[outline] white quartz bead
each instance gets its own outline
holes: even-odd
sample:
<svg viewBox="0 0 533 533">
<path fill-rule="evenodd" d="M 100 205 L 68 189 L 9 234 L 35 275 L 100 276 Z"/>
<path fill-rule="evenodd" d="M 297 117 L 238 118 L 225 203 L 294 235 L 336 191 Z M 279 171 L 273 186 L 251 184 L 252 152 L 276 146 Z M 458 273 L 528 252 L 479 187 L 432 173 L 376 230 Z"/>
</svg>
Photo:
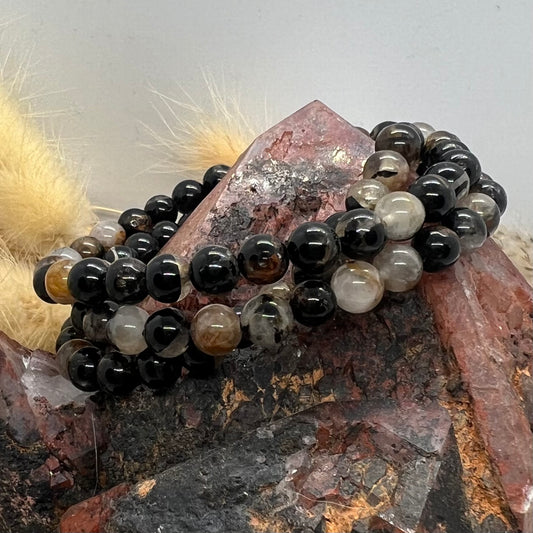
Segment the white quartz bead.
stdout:
<svg viewBox="0 0 533 533">
<path fill-rule="evenodd" d="M 381 198 L 376 205 L 375 212 L 384 224 L 387 237 L 391 240 L 406 240 L 411 238 L 423 225 L 425 218 L 425 210 L 421 201 L 409 192 L 401 191 L 395 191 Z"/>
<path fill-rule="evenodd" d="M 143 336 L 144 327 L 149 315 L 145 310 L 133 305 L 124 305 L 119 308 L 107 324 L 107 335 L 112 344 L 122 353 L 126 355 L 132 355 L 139 354 L 148 347 Z"/>
<path fill-rule="evenodd" d="M 126 233 L 123 227 L 117 222 L 110 220 L 101 220 L 91 229 L 90 235 L 98 240 L 104 247 L 107 250 L 112 247 L 118 245 L 122 245 L 126 239 Z"/>
<path fill-rule="evenodd" d="M 423 269 L 422 259 L 416 250 L 410 246 L 405 244 L 388 242 L 380 253 L 378 253 L 374 259 L 373 264 L 377 268 L 384 283 L 385 289 L 394 292 L 402 292 L 407 291 L 415 287 L 422 277 Z"/>
<path fill-rule="evenodd" d="M 350 187 L 347 194 L 347 207 L 349 208 L 350 199 L 353 198 L 354 201 L 362 207 L 374 211 L 377 201 L 390 192 L 387 186 L 380 182 L 374 179 L 362 179 Z"/>
<path fill-rule="evenodd" d="M 390 191 L 396 191 L 405 188 L 408 182 L 410 173 L 410 168 L 408 163 L 404 157 L 399 153 L 391 150 L 382 150 L 374 153 L 366 160 L 363 170 L 363 179 L 374 179 L 386 185 Z"/>
<path fill-rule="evenodd" d="M 375 307 L 381 300 L 384 292 L 384 284 L 380 276 L 378 269 L 369 263 L 357 260 L 348 262 L 339 267 L 333 275 L 331 281 L 331 286 L 336 297 L 338 306 L 342 309 L 350 313 L 364 313 L 369 311 Z"/>
<path fill-rule="evenodd" d="M 417 127 L 423 134 L 425 141 L 429 135 L 435 131 L 435 128 L 434 128 L 430 125 L 424 122 L 414 122 L 413 125 Z"/>
<path fill-rule="evenodd" d="M 72 248 L 68 247 L 63 247 L 54 250 L 47 255 L 52 257 L 56 256 L 62 259 L 71 259 L 77 261 L 81 261 L 82 257 L 79 252 L 78 252 Z"/>
</svg>

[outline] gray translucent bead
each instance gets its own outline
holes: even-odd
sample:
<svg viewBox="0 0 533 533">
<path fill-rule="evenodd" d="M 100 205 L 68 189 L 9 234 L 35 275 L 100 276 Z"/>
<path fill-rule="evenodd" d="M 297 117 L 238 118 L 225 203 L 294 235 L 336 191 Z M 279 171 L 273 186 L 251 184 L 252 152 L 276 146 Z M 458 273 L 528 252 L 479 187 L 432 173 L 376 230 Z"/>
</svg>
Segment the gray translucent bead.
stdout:
<svg viewBox="0 0 533 533">
<path fill-rule="evenodd" d="M 471 193 L 466 196 L 457 202 L 457 207 L 465 207 L 470 209 L 479 214 L 483 219 L 487 228 L 488 235 L 492 235 L 498 227 L 500 220 L 500 211 L 495 201 L 487 195 L 482 193 Z"/>
<path fill-rule="evenodd" d="M 425 140 L 427 139 L 429 135 L 435 131 L 435 129 L 430 125 L 426 123 L 422 122 L 414 122 L 413 125 L 417 127 L 421 131 L 423 135 Z"/>
<path fill-rule="evenodd" d="M 58 367 L 61 376 L 62 376 L 66 379 L 70 379 L 68 372 L 68 363 L 70 358 L 72 354 L 81 348 L 89 346 L 93 346 L 92 343 L 87 340 L 83 339 L 71 339 L 62 345 L 57 352 L 55 357 Z"/>
<path fill-rule="evenodd" d="M 382 150 L 374 153 L 366 160 L 363 170 L 363 179 L 375 179 L 387 186 L 390 191 L 397 191 L 405 188 L 408 182 L 410 173 L 410 168 L 408 163 L 404 157 L 399 153 L 391 150 Z"/>
<path fill-rule="evenodd" d="M 117 222 L 110 220 L 101 220 L 92 229 L 89 236 L 96 238 L 104 247 L 107 250 L 112 247 L 118 245 L 122 245 L 126 239 L 126 233 L 124 228 Z"/>
<path fill-rule="evenodd" d="M 385 289 L 394 292 L 402 292 L 407 291 L 415 287 L 421 279 L 423 271 L 423 265 L 421 257 L 415 249 L 410 246 L 405 244 L 388 242 L 379 254 L 377 254 L 373 261 L 373 265 L 378 269 L 380 276 L 384 283 Z"/>
<path fill-rule="evenodd" d="M 390 192 L 387 186 L 379 181 L 372 179 L 362 179 L 350 187 L 347 194 L 347 198 L 353 198 L 357 204 L 366 209 L 374 210 L 378 200 Z"/>
<path fill-rule="evenodd" d="M 76 261 L 80 261 L 83 257 L 77 251 L 69 247 L 63 247 L 54 250 L 47 255 L 52 256 L 56 256 L 62 259 L 71 259 Z"/>
<path fill-rule="evenodd" d="M 286 282 L 284 281 L 278 281 L 278 282 L 271 284 L 263 286 L 258 294 L 265 294 L 276 297 L 286 300 L 290 300 L 294 287 Z"/>
<path fill-rule="evenodd" d="M 133 305 L 124 305 L 119 308 L 113 316 L 107 323 L 107 336 L 110 342 L 122 353 L 126 355 L 132 355 L 139 354 L 147 348 L 147 345 L 143 335 L 144 326 L 149 315 L 145 310 Z"/>
<path fill-rule="evenodd" d="M 259 294 L 248 301 L 242 310 L 240 319 L 242 328 L 248 335 L 249 340 L 256 345 L 271 350 L 275 350 L 280 344 L 282 340 L 286 338 L 292 329 L 294 324 L 293 313 L 287 300 L 266 294 Z"/>
<path fill-rule="evenodd" d="M 402 191 L 394 191 L 379 200 L 375 208 L 375 213 L 382 221 L 385 227 L 387 237 L 391 240 L 406 240 L 411 238 L 423 225 L 425 218 L 425 210 L 421 201 L 416 197 L 408 192 Z"/>
</svg>

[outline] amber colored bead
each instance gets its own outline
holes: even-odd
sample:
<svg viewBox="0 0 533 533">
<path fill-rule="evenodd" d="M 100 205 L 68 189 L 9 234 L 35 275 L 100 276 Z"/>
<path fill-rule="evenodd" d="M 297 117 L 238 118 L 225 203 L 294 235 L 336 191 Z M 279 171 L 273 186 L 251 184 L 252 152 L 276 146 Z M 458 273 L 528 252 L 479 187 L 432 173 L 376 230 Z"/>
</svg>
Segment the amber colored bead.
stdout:
<svg viewBox="0 0 533 533">
<path fill-rule="evenodd" d="M 78 262 L 70 259 L 63 259 L 52 264 L 46 273 L 45 282 L 46 291 L 52 300 L 61 304 L 71 304 L 75 302 L 75 299 L 70 292 L 68 288 L 68 277 L 72 267 Z"/>
<path fill-rule="evenodd" d="M 104 256 L 105 252 L 104 246 L 100 242 L 99 240 L 94 237 L 88 236 L 83 236 L 73 241 L 70 247 L 76 251 L 84 258 L 92 257 L 96 257 L 100 258 Z"/>
<path fill-rule="evenodd" d="M 273 283 L 281 279 L 287 270 L 289 262 L 287 251 L 283 243 L 278 239 L 270 235 L 260 234 L 248 238 L 242 246 L 237 258 L 240 271 L 245 278 L 254 283 L 261 284 L 266 284 Z"/>
<path fill-rule="evenodd" d="M 46 262 L 36 266 L 33 276 L 33 287 L 35 292 L 39 298 L 47 303 L 55 304 L 56 303 L 48 294 L 46 290 L 45 281 L 46 275 L 49 269 L 53 263 L 57 261 L 57 257 L 53 256 L 55 257 L 50 258 L 50 262 L 46 263 Z"/>
</svg>

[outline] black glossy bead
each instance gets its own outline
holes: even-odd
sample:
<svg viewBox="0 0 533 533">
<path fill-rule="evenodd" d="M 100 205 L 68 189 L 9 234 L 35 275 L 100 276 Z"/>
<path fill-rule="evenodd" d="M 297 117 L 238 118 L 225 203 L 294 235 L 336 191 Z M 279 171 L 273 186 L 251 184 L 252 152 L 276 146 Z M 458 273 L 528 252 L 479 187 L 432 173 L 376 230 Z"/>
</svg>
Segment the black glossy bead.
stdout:
<svg viewBox="0 0 533 533">
<path fill-rule="evenodd" d="M 177 227 L 180 228 L 186 221 L 189 217 L 189 214 L 183 214 L 180 218 L 177 223 Z"/>
<path fill-rule="evenodd" d="M 324 222 L 326 224 L 333 230 L 335 231 L 336 226 L 339 219 L 346 213 L 341 211 L 342 212 L 339 212 L 335 213 L 327 218 Z"/>
<path fill-rule="evenodd" d="M 408 191 L 419 199 L 424 206 L 426 215 L 425 222 L 436 222 L 441 220 L 444 215 L 454 208 L 456 200 L 455 192 L 448 182 L 442 177 L 432 174 L 428 174 L 419 178 L 409 187 Z"/>
<path fill-rule="evenodd" d="M 67 328 L 69 327 L 73 327 L 71 318 L 69 316 L 63 323 L 61 326 L 60 332 Z"/>
<path fill-rule="evenodd" d="M 443 226 L 431 226 L 421 229 L 414 237 L 412 243 L 413 248 L 420 254 L 423 262 L 423 267 L 426 272 L 435 272 L 453 264 L 459 259 L 461 248 L 459 238 L 451 229 Z"/>
<path fill-rule="evenodd" d="M 192 212 L 197 207 L 204 197 L 205 195 L 202 184 L 194 180 L 185 180 L 177 184 L 172 193 L 172 197 L 178 209 L 181 213 L 188 214 Z"/>
<path fill-rule="evenodd" d="M 180 376 L 183 364 L 183 360 L 181 357 L 167 358 L 158 357 L 156 354 L 149 350 L 145 350 L 136 357 L 138 370 L 141 382 L 153 390 L 166 390 L 172 388 Z"/>
<path fill-rule="evenodd" d="M 88 310 L 89 309 L 87 305 L 81 302 L 75 302 L 72 306 L 71 311 L 70 318 L 73 326 L 78 332 L 83 333 L 83 319 Z"/>
<path fill-rule="evenodd" d="M 152 235 L 142 232 L 140 233 L 136 233 L 127 238 L 125 245 L 129 247 L 137 253 L 138 259 L 145 263 L 149 262 L 159 251 L 159 246 L 157 240 Z"/>
<path fill-rule="evenodd" d="M 377 253 L 384 247 L 386 240 L 386 235 L 384 225 L 376 214 L 369 210 L 360 208 L 349 211 L 340 218 L 335 229 L 335 231 L 340 241 L 342 252 L 347 256 L 354 259 L 366 257 Z"/>
<path fill-rule="evenodd" d="M 449 212 L 442 220 L 443 225 L 449 228 L 456 233 L 459 238 L 462 252 L 467 252 L 475 250 L 482 246 L 488 235 L 486 224 L 480 214 L 467 208 L 456 208 Z"/>
<path fill-rule="evenodd" d="M 83 258 L 96 257 L 100 258 L 104 256 L 105 252 L 105 248 L 95 237 L 89 236 L 84 236 L 77 239 L 71 243 L 70 247 L 79 253 Z"/>
<path fill-rule="evenodd" d="M 406 124 L 410 126 L 416 133 L 417 134 L 420 141 L 422 147 L 423 147 L 425 142 L 425 138 L 424 135 L 419 127 L 412 123 L 408 122 L 402 122 L 404 121 L 397 123 L 400 124 Z"/>
<path fill-rule="evenodd" d="M 485 194 L 493 199 L 497 205 L 501 215 L 505 212 L 507 205 L 507 196 L 503 187 L 486 174 L 482 173 L 480 180 L 471 188 L 470 192 L 477 192 Z"/>
<path fill-rule="evenodd" d="M 464 143 L 458 140 L 445 140 L 443 139 L 433 144 L 432 149 L 426 153 L 430 160 L 436 162 L 441 160 L 443 154 L 448 151 L 455 149 L 461 149 L 469 151 L 469 148 Z"/>
<path fill-rule="evenodd" d="M 148 293 L 151 297 L 160 302 L 169 303 L 175 302 L 179 300 L 181 293 L 181 280 L 184 273 L 180 272 L 180 265 L 175 256 L 168 254 L 162 254 L 155 257 L 148 263 L 146 271 L 146 285 Z"/>
<path fill-rule="evenodd" d="M 135 358 L 125 356 L 118 352 L 113 351 L 103 356 L 100 360 L 97 367 L 97 378 L 98 384 L 103 391 L 111 394 L 120 395 L 127 395 L 136 388 L 140 381 L 135 360 Z"/>
<path fill-rule="evenodd" d="M 187 348 L 189 344 L 189 325 L 185 317 L 181 311 L 175 308 L 169 307 L 157 311 L 150 315 L 145 324 L 145 328 L 143 334 L 148 347 L 158 355 L 164 357 L 175 357 L 181 355 Z"/>
<path fill-rule="evenodd" d="M 153 224 L 151 218 L 144 210 L 137 208 L 130 208 L 122 213 L 117 221 L 124 229 L 128 236 L 138 232 L 151 232 Z"/>
<path fill-rule="evenodd" d="M 459 137 L 454 134 L 444 130 L 439 130 L 433 132 L 429 134 L 425 142 L 424 151 L 426 153 L 430 153 L 435 147 L 439 143 L 443 141 L 460 141 Z"/>
<path fill-rule="evenodd" d="M 176 223 L 168 221 L 162 221 L 157 223 L 154 227 L 152 231 L 152 236 L 157 242 L 159 247 L 162 248 L 170 239 L 176 232 L 179 226 Z"/>
<path fill-rule="evenodd" d="M 137 258 L 137 252 L 129 247 L 124 245 L 115 245 L 108 250 L 104 256 L 104 259 L 110 263 L 112 263 L 118 259 L 125 258 Z"/>
<path fill-rule="evenodd" d="M 55 349 L 56 353 L 62 345 L 68 341 L 72 339 L 80 338 L 80 333 L 73 326 L 69 326 L 62 329 L 59 335 L 56 340 Z"/>
<path fill-rule="evenodd" d="M 288 255 L 285 246 L 280 240 L 273 236 L 264 234 L 259 234 L 249 237 L 243 244 L 237 258 L 240 271 L 243 276 L 250 281 L 257 284 L 266 284 L 273 283 L 281 279 L 287 270 L 289 263 Z"/>
<path fill-rule="evenodd" d="M 340 244 L 337 235 L 327 224 L 318 222 L 307 222 L 302 224 L 292 232 L 287 245 L 288 254 L 290 259 L 294 265 L 306 271 L 319 273 L 328 270 L 336 261 L 340 252 Z"/>
<path fill-rule="evenodd" d="M 119 306 L 118 304 L 109 300 L 107 300 L 88 309 L 83 316 L 83 333 L 86 338 L 94 342 L 107 342 L 107 322 L 113 317 Z"/>
<path fill-rule="evenodd" d="M 178 211 L 174 201 L 171 197 L 164 195 L 157 195 L 150 198 L 145 205 L 144 210 L 149 216 L 153 224 L 155 224 L 161 221 L 168 221 L 175 222 L 177 217 Z"/>
<path fill-rule="evenodd" d="M 325 282 L 317 280 L 307 280 L 297 285 L 294 290 L 290 303 L 294 316 L 295 320 L 300 323 L 307 326 L 317 326 L 327 321 L 334 315 L 336 307 L 336 298 L 329 284 Z"/>
<path fill-rule="evenodd" d="M 341 263 L 341 259 L 340 258 L 332 264 L 327 270 L 320 272 L 311 272 L 300 268 L 295 266 L 292 267 L 291 278 L 294 284 L 297 285 L 307 280 L 318 280 L 323 281 L 328 283 L 338 267 L 339 267 Z"/>
<path fill-rule="evenodd" d="M 101 353 L 95 346 L 87 346 L 79 349 L 71 355 L 68 361 L 68 374 L 73 385 L 82 391 L 89 392 L 97 391 L 99 387 L 97 379 L 97 368 L 101 357 Z"/>
<path fill-rule="evenodd" d="M 203 177 L 203 183 L 205 194 L 209 193 L 222 179 L 226 174 L 230 167 L 221 164 L 210 167 L 205 173 Z"/>
<path fill-rule="evenodd" d="M 348 195 L 345 199 L 345 205 L 346 211 L 348 211 L 356 209 L 363 208 L 363 207 L 352 195 Z"/>
<path fill-rule="evenodd" d="M 386 127 L 394 124 L 397 122 L 391 121 L 385 121 L 378 124 L 372 129 L 370 133 L 370 137 L 375 141 L 379 133 Z"/>
<path fill-rule="evenodd" d="M 409 164 L 412 164 L 420 159 L 422 144 L 420 137 L 420 130 L 407 123 L 395 123 L 382 129 L 376 138 L 375 143 L 375 151 L 386 150 L 392 150 L 398 152 L 406 159 Z"/>
<path fill-rule="evenodd" d="M 106 278 L 106 287 L 109 297 L 114 301 L 123 304 L 132 304 L 140 302 L 147 296 L 146 281 L 145 277 L 146 269 L 146 265 L 138 259 L 134 258 L 123 258 L 117 260 L 109 266 Z"/>
<path fill-rule="evenodd" d="M 464 168 L 468 174 L 470 179 L 470 187 L 476 184 L 479 180 L 481 176 L 481 167 L 479 161 L 476 156 L 467 150 L 459 149 L 454 149 L 446 152 L 441 156 L 440 161 L 447 161 L 455 163 Z"/>
<path fill-rule="evenodd" d="M 35 270 L 33 276 L 33 287 L 34 291 L 38 297 L 46 303 L 55 304 L 56 302 L 50 298 L 46 290 L 45 284 L 45 280 L 46 274 L 48 270 L 51 266 L 57 259 L 50 258 L 50 262 L 43 261 Z"/>
<path fill-rule="evenodd" d="M 457 164 L 452 162 L 440 162 L 431 166 L 426 170 L 426 174 L 431 174 L 440 176 L 445 179 L 450 184 L 454 191 L 458 200 L 468 194 L 470 185 L 470 179 L 464 168 Z"/>
<path fill-rule="evenodd" d="M 198 291 L 210 294 L 217 294 L 231 291 L 237 284 L 239 273 L 237 261 L 235 257 L 228 248 L 222 246 L 210 245 L 199 250 L 192 259 L 190 265 L 190 278 L 193 285 Z"/>
<path fill-rule="evenodd" d="M 93 304 L 107 299 L 106 283 L 106 279 L 109 263 L 102 259 L 95 257 L 89 257 L 74 264 L 69 273 L 67 283 L 69 291 L 76 300 L 88 304 Z"/>
<path fill-rule="evenodd" d="M 184 366 L 188 371 L 190 378 L 205 379 L 210 377 L 214 374 L 216 366 L 216 358 L 202 352 L 191 342 L 188 349 L 183 355 L 183 362 Z"/>
</svg>

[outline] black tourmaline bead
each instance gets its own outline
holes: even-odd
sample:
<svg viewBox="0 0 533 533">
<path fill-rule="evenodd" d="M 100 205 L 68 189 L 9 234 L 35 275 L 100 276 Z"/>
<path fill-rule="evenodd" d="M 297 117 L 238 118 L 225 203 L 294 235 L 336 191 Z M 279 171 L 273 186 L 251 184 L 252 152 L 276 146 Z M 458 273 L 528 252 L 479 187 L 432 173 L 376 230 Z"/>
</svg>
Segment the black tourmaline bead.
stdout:
<svg viewBox="0 0 533 533">
<path fill-rule="evenodd" d="M 294 265 L 308 272 L 313 272 L 318 273 L 326 271 L 336 262 L 340 252 L 340 244 L 337 235 L 327 224 L 318 222 L 305 222 L 293 231 L 287 244 L 287 248 L 290 259 Z"/>
<path fill-rule="evenodd" d="M 46 303 L 55 304 L 56 302 L 50 298 L 46 290 L 45 285 L 45 281 L 46 273 L 53 263 L 57 261 L 57 257 L 50 257 L 49 261 L 41 260 L 35 270 L 33 276 L 33 288 L 38 297 Z"/>
<path fill-rule="evenodd" d="M 281 279 L 287 270 L 289 264 L 289 260 L 285 245 L 274 236 L 263 234 L 258 234 L 248 238 L 243 244 L 237 258 L 240 271 L 243 276 L 250 281 L 257 284 L 266 284 L 273 283 Z"/>
<path fill-rule="evenodd" d="M 188 349 L 183 355 L 183 365 L 188 371 L 190 377 L 195 378 L 203 379 L 211 377 L 215 373 L 216 358 L 202 352 L 191 342 Z"/>
<path fill-rule="evenodd" d="M 307 326 L 317 326 L 327 321 L 334 315 L 336 307 L 336 298 L 329 284 L 325 282 L 317 280 L 307 280 L 297 285 L 294 290 L 290 303 L 294 316 L 295 320 L 300 323 Z"/>
<path fill-rule="evenodd" d="M 340 241 L 342 252 L 347 256 L 354 259 L 366 257 L 378 253 L 384 247 L 386 240 L 386 235 L 384 225 L 376 214 L 369 210 L 360 208 L 349 211 L 340 218 L 335 229 L 335 231 Z"/>
<path fill-rule="evenodd" d="M 144 210 L 150 217 L 153 224 L 155 224 L 161 221 L 168 221 L 175 222 L 177 217 L 178 211 L 177 207 L 174 201 L 171 197 L 164 195 L 156 195 L 149 199 L 146 204 Z"/>
<path fill-rule="evenodd" d="M 146 271 L 146 283 L 148 294 L 157 301 L 165 303 L 172 303 L 179 300 L 181 293 L 181 281 L 183 273 L 180 270 L 180 264 L 172 254 L 162 254 L 155 257 L 148 263 Z"/>
<path fill-rule="evenodd" d="M 189 344 L 189 325 L 183 313 L 178 309 L 171 307 L 158 310 L 150 315 L 145 324 L 145 328 L 143 334 L 148 347 L 158 355 L 164 357 L 175 357 L 182 354 L 187 348 Z"/>
<path fill-rule="evenodd" d="M 201 202 L 205 195 L 202 184 L 194 180 L 184 180 L 175 187 L 172 193 L 172 197 L 178 209 L 181 213 L 188 214 L 192 212 Z"/>
<path fill-rule="evenodd" d="M 87 310 L 83 318 L 83 333 L 86 338 L 94 342 L 107 342 L 107 323 L 114 315 L 118 309 L 119 305 L 113 301 L 107 300 Z"/>
<path fill-rule="evenodd" d="M 89 309 L 87 305 L 81 302 L 76 302 L 72 305 L 70 317 L 72 325 L 79 333 L 83 333 L 83 319 L 88 310 Z"/>
<path fill-rule="evenodd" d="M 116 302 L 123 304 L 134 304 L 143 300 L 147 295 L 145 274 L 146 272 L 146 266 L 141 260 L 134 258 L 123 258 L 117 260 L 109 266 L 106 278 L 106 287 L 109 297 Z"/>
<path fill-rule="evenodd" d="M 375 143 L 375 151 L 386 150 L 391 150 L 399 153 L 411 164 L 419 160 L 423 143 L 420 137 L 420 130 L 407 123 L 395 123 L 382 129 L 376 138 Z"/>
<path fill-rule="evenodd" d="M 322 272 L 311 272 L 307 271 L 295 266 L 292 267 L 291 278 L 294 284 L 297 285 L 307 280 L 318 280 L 326 282 L 329 282 L 336 270 L 341 264 L 341 260 L 339 259 L 332 264 L 328 269 Z"/>
<path fill-rule="evenodd" d="M 462 142 L 458 140 L 445 140 L 443 139 L 433 144 L 431 151 L 426 151 L 425 155 L 428 159 L 429 163 L 432 164 L 441 160 L 444 153 L 454 149 L 458 149 L 469 150 L 467 146 Z"/>
<path fill-rule="evenodd" d="M 142 232 L 143 233 L 136 233 L 127 238 L 125 245 L 129 247 L 137 253 L 138 259 L 147 264 L 159 251 L 159 246 L 157 240 L 150 234 Z"/>
<path fill-rule="evenodd" d="M 454 149 L 446 152 L 441 156 L 440 161 L 446 161 L 455 163 L 464 168 L 469 176 L 470 180 L 470 187 L 476 184 L 479 180 L 481 176 L 481 167 L 479 161 L 476 156 L 467 150 L 461 149 Z"/>
<path fill-rule="evenodd" d="M 183 214 L 180 218 L 177 223 L 177 228 L 180 228 L 186 221 L 189 217 L 189 214 Z"/>
<path fill-rule="evenodd" d="M 393 121 L 385 121 L 378 124 L 372 129 L 370 133 L 370 137 L 375 141 L 379 133 L 386 127 L 395 124 L 395 122 Z"/>
<path fill-rule="evenodd" d="M 73 339 L 80 338 L 80 333 L 73 326 L 69 326 L 62 329 L 58 337 L 57 336 L 55 347 L 57 353 L 60 347 L 68 341 Z"/>
<path fill-rule="evenodd" d="M 113 351 L 103 356 L 100 360 L 97 367 L 97 378 L 98 384 L 103 391 L 111 394 L 120 395 L 127 395 L 135 389 L 140 382 L 135 358 L 125 356 L 119 352 Z"/>
<path fill-rule="evenodd" d="M 99 240 L 94 237 L 90 236 L 84 236 L 77 239 L 71 243 L 70 247 L 76 251 L 84 258 L 92 257 L 96 257 L 100 258 L 104 256 L 105 252 L 104 246 L 100 242 Z"/>
<path fill-rule="evenodd" d="M 341 211 L 329 216 L 323 223 L 327 224 L 334 232 L 339 219 L 346 213 Z"/>
<path fill-rule="evenodd" d="M 157 242 L 159 247 L 162 248 L 170 239 L 176 232 L 179 226 L 176 223 L 168 221 L 161 221 L 161 222 L 156 223 L 152 231 L 152 236 Z"/>
<path fill-rule="evenodd" d="M 216 165 L 209 168 L 206 172 L 203 177 L 203 185 L 205 194 L 209 193 L 222 179 L 226 174 L 230 167 L 223 165 Z"/>
<path fill-rule="evenodd" d="M 68 372 L 70 379 L 74 386 L 83 391 L 88 392 L 98 391 L 99 387 L 97 379 L 97 369 L 101 356 L 101 352 L 95 346 L 87 346 L 79 349 L 71 355 L 68 361 Z"/>
<path fill-rule="evenodd" d="M 106 299 L 107 295 L 106 288 L 106 277 L 109 265 L 108 261 L 95 257 L 89 257 L 74 264 L 69 273 L 67 282 L 69 291 L 76 300 L 88 304 L 92 304 L 100 302 Z"/>
<path fill-rule="evenodd" d="M 68 317 L 63 323 L 61 326 L 60 332 L 67 328 L 73 326 L 72 323 L 72 321 L 70 317 Z"/>
<path fill-rule="evenodd" d="M 488 235 L 486 225 L 480 214 L 467 208 L 456 208 L 449 212 L 443 219 L 442 224 L 455 232 L 459 238 L 462 252 L 467 252 L 475 250 L 483 245 Z"/>
<path fill-rule="evenodd" d="M 159 357 L 148 348 L 136 357 L 137 365 L 141 382 L 153 390 L 164 390 L 169 389 L 174 386 L 178 378 L 180 377 L 183 364 L 183 357 L 165 358 Z"/>
<path fill-rule="evenodd" d="M 505 212 L 507 205 L 507 196 L 503 187 L 486 174 L 482 173 L 480 180 L 471 188 L 470 192 L 476 192 L 485 194 L 493 199 L 497 205 L 501 215 Z"/>
<path fill-rule="evenodd" d="M 237 284 L 239 273 L 237 261 L 235 257 L 228 248 L 222 246 L 210 245 L 199 250 L 192 259 L 190 265 L 190 278 L 193 285 L 198 291 L 210 294 L 217 294 L 231 291 Z"/>
<path fill-rule="evenodd" d="M 461 248 L 459 238 L 453 231 L 446 227 L 442 226 L 432 226 L 421 229 L 414 237 L 412 243 L 413 248 L 420 254 L 423 262 L 423 267 L 426 272 L 435 272 L 453 264 L 459 259 Z"/>
<path fill-rule="evenodd" d="M 151 232 L 153 224 L 151 218 L 144 210 L 137 208 L 130 208 L 122 213 L 117 221 L 125 230 L 128 236 L 138 232 Z"/>
<path fill-rule="evenodd" d="M 450 184 L 454 191 L 457 199 L 464 197 L 469 192 L 470 182 L 469 176 L 464 168 L 455 163 L 449 162 L 439 162 L 428 168 L 425 173 L 428 174 L 437 175 L 445 179 Z"/>
<path fill-rule="evenodd" d="M 115 245 L 108 250 L 104 256 L 104 259 L 110 263 L 112 263 L 118 259 L 125 258 L 137 258 L 137 252 L 129 247 L 124 245 Z"/>
<path fill-rule="evenodd" d="M 455 207 L 456 197 L 454 190 L 444 178 L 437 175 L 428 174 L 419 178 L 409 187 L 408 192 L 414 195 L 421 201 L 424 206 L 426 215 L 425 222 L 437 222 L 452 209 Z"/>
<path fill-rule="evenodd" d="M 460 141 L 460 139 L 454 134 L 444 130 L 440 130 L 430 133 L 425 141 L 424 152 L 429 154 L 435 147 L 439 143 L 443 141 Z"/>
</svg>

